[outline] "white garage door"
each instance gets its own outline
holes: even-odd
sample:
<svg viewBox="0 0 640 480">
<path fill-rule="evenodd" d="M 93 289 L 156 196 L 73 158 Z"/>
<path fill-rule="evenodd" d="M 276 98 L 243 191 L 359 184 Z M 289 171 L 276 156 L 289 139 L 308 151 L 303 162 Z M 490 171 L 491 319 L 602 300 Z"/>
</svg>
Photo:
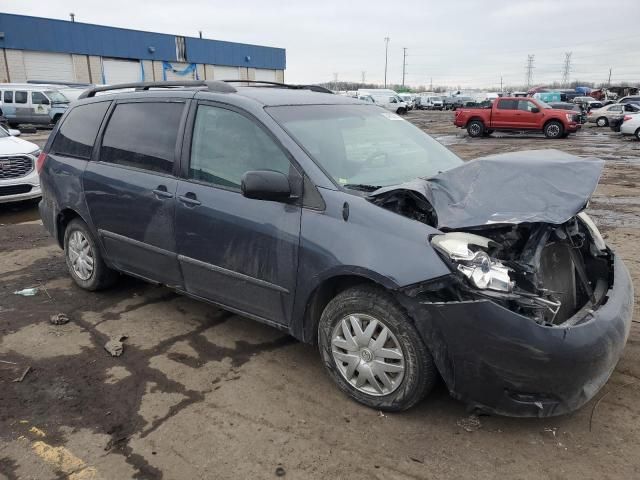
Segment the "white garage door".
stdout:
<svg viewBox="0 0 640 480">
<path fill-rule="evenodd" d="M 27 80 L 71 82 L 75 80 L 72 58 L 70 54 L 25 51 L 23 57 L 26 75 Z"/>
<path fill-rule="evenodd" d="M 173 62 L 171 64 L 174 70 L 165 69 L 166 80 L 171 81 L 192 80 L 196 80 L 196 70 L 194 69 L 188 73 L 184 75 L 180 75 L 172 70 L 180 72 L 184 71 L 191 64 L 187 63 Z"/>
<path fill-rule="evenodd" d="M 139 61 L 116 59 L 105 59 L 102 60 L 102 65 L 104 77 L 104 82 L 109 85 L 121 83 L 138 82 L 142 80 L 142 75 Z"/>
<path fill-rule="evenodd" d="M 239 80 L 240 76 L 239 67 L 218 66 L 214 66 L 214 80 Z"/>
<path fill-rule="evenodd" d="M 276 72 L 275 70 L 265 69 L 256 69 L 255 74 L 255 80 L 259 81 L 263 81 L 276 82 Z"/>
</svg>

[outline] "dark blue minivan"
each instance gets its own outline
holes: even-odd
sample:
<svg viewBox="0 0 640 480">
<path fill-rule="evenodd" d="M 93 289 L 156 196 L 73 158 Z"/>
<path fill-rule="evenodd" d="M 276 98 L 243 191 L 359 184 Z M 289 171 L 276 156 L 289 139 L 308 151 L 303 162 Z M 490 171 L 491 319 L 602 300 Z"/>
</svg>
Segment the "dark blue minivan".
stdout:
<svg viewBox="0 0 640 480">
<path fill-rule="evenodd" d="M 116 283 L 120 274 L 132 275 L 279 328 L 305 342 L 317 344 L 329 375 L 345 393 L 365 405 L 382 410 L 403 410 L 421 401 L 441 376 L 453 396 L 485 411 L 518 416 L 555 416 L 581 407 L 605 384 L 620 357 L 628 335 L 633 309 L 633 288 L 625 265 L 605 244 L 595 224 L 583 211 L 597 184 L 604 163 L 597 159 L 582 159 L 556 151 L 512 153 L 465 162 L 423 132 L 392 112 L 318 88 L 267 83 L 206 82 L 194 81 L 131 84 L 91 88 L 63 115 L 37 162 L 43 196 L 39 209 L 45 226 L 63 249 L 70 274 L 80 287 L 95 291 Z"/>
</svg>

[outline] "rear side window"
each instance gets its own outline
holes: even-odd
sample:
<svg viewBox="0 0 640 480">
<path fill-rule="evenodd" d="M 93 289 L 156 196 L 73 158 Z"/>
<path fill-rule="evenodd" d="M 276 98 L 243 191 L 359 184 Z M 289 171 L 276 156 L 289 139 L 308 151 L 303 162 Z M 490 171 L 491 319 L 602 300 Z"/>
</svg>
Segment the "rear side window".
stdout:
<svg viewBox="0 0 640 480">
<path fill-rule="evenodd" d="M 175 156 L 176 143 L 180 122 L 184 107 L 184 103 L 160 103 L 146 102 L 120 104 L 116 106 L 105 131 L 100 152 L 100 161 L 164 173 L 172 173 Z"/>
<path fill-rule="evenodd" d="M 110 102 L 100 102 L 77 106 L 72 109 L 67 116 L 57 134 L 53 142 L 51 149 L 52 153 L 86 159 L 90 158 L 94 143 L 103 118 L 109 106 Z"/>
<path fill-rule="evenodd" d="M 28 93 L 25 91 L 16 91 L 15 94 L 15 103 L 22 104 L 26 104 L 27 102 L 27 97 Z"/>
<path fill-rule="evenodd" d="M 518 105 L 518 100 L 506 99 L 502 100 L 499 100 L 497 108 L 501 110 L 516 110 Z"/>
<path fill-rule="evenodd" d="M 3 95 L 3 102 L 6 103 L 13 103 L 13 91 L 5 91 Z"/>
</svg>

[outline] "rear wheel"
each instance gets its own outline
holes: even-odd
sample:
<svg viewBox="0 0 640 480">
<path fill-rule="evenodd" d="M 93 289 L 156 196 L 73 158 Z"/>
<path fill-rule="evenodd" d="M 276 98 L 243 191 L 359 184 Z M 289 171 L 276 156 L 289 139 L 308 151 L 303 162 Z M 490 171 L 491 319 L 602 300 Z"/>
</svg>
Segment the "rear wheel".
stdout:
<svg viewBox="0 0 640 480">
<path fill-rule="evenodd" d="M 551 121 L 545 125 L 544 130 L 543 130 L 546 137 L 551 139 L 560 138 L 564 134 L 564 130 L 563 126 L 560 122 L 556 121 Z"/>
<path fill-rule="evenodd" d="M 472 120 L 467 126 L 467 130 L 470 137 L 480 137 L 484 134 L 485 130 L 485 128 L 483 122 L 479 120 Z"/>
<path fill-rule="evenodd" d="M 596 122 L 597 126 L 602 127 L 606 127 L 608 124 L 608 119 L 605 117 L 599 117 Z"/>
<path fill-rule="evenodd" d="M 635 132 L 635 136 L 637 140 L 640 140 L 640 128 L 638 128 Z"/>
<path fill-rule="evenodd" d="M 117 272 L 107 267 L 103 260 L 102 255 L 95 240 L 84 221 L 76 217 L 66 226 L 64 237 L 64 250 L 66 263 L 70 274 L 77 285 L 84 289 L 93 291 L 105 288 L 113 284 L 117 278 Z"/>
<path fill-rule="evenodd" d="M 389 293 L 382 289 L 369 286 L 360 286 L 348 289 L 331 300 L 322 314 L 318 328 L 318 339 L 320 351 L 327 372 L 342 391 L 360 403 L 379 410 L 398 411 L 407 409 L 419 402 L 433 387 L 436 381 L 437 373 L 432 357 L 410 319 Z"/>
</svg>

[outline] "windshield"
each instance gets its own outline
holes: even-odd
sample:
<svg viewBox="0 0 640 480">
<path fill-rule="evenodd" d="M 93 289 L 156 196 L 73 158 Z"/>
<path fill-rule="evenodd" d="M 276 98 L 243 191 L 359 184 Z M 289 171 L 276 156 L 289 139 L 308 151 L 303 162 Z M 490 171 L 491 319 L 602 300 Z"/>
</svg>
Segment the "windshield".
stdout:
<svg viewBox="0 0 640 480">
<path fill-rule="evenodd" d="M 551 109 L 552 107 L 548 104 L 541 100 L 537 99 L 537 102 L 542 108 L 547 109 Z"/>
<path fill-rule="evenodd" d="M 46 96 L 50 99 L 52 103 L 69 103 L 69 101 L 64 95 L 57 91 L 45 91 Z"/>
<path fill-rule="evenodd" d="M 390 186 L 419 177 L 430 177 L 461 164 L 462 160 L 425 133 L 399 116 L 377 107 L 364 105 L 312 105 L 271 107 L 266 110 L 310 155 L 339 185 Z"/>
</svg>

